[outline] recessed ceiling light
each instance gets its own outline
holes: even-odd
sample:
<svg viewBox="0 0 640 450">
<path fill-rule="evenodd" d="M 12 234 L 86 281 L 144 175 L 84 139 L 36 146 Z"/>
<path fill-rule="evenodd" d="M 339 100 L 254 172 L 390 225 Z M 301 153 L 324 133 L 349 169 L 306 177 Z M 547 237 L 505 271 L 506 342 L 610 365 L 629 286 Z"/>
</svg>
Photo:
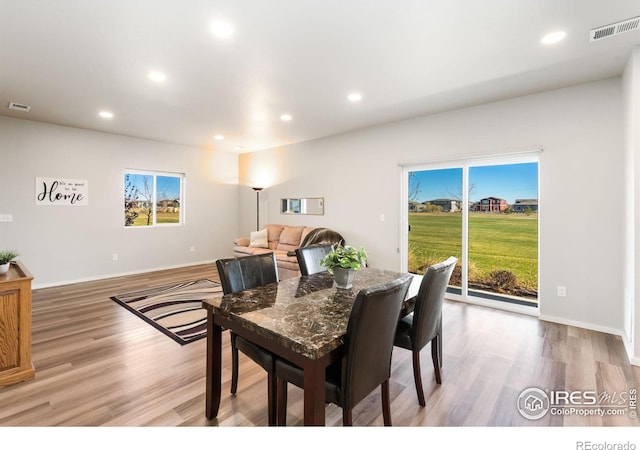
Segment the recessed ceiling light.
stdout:
<svg viewBox="0 0 640 450">
<path fill-rule="evenodd" d="M 558 31 L 550 33 L 549 33 L 544 36 L 541 40 L 541 43 L 547 45 L 554 44 L 561 41 L 562 40 L 566 37 L 566 32 L 562 31 Z"/>
<path fill-rule="evenodd" d="M 103 111 L 99 112 L 99 114 L 100 117 L 106 119 L 112 119 L 114 116 L 115 115 L 111 112 L 107 111 Z"/>
<path fill-rule="evenodd" d="M 348 100 L 353 103 L 358 102 L 361 100 L 362 100 L 362 94 L 361 94 L 357 92 L 351 92 L 347 97 Z"/>
<path fill-rule="evenodd" d="M 214 137 L 215 140 L 224 140 L 224 135 L 220 134 L 216 134 Z"/>
<path fill-rule="evenodd" d="M 234 147 L 233 147 L 235 151 L 240 151 L 244 149 L 244 147 L 242 146 L 236 146 Z"/>
<path fill-rule="evenodd" d="M 224 20 L 215 20 L 211 26 L 211 30 L 215 36 L 221 39 L 228 39 L 232 37 L 234 33 L 234 27 L 228 22 Z"/>
<path fill-rule="evenodd" d="M 292 116 L 289 114 L 282 114 L 280 117 L 281 121 L 286 122 L 287 122 L 292 120 Z"/>
<path fill-rule="evenodd" d="M 161 72 L 153 71 L 148 73 L 148 78 L 151 80 L 155 82 L 162 82 L 166 81 L 166 75 Z"/>
</svg>

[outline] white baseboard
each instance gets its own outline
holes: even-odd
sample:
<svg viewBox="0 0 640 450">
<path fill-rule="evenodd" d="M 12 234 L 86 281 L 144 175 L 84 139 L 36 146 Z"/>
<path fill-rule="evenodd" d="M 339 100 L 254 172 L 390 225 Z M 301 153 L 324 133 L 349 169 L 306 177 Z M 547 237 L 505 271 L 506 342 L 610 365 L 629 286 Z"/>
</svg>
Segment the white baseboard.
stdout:
<svg viewBox="0 0 640 450">
<path fill-rule="evenodd" d="M 578 321 L 562 318 L 551 316 L 544 315 L 540 314 L 539 319 L 541 320 L 577 327 L 605 333 L 614 335 L 622 337 L 624 342 L 624 335 L 623 330 L 614 328 L 606 327 L 590 323 Z"/>
<path fill-rule="evenodd" d="M 205 264 L 213 264 L 216 260 L 205 260 L 207 261 L 196 262 L 192 262 L 176 265 L 158 267 L 135 271 L 124 272 L 83 278 L 79 279 L 67 280 L 58 282 L 41 284 L 35 283 L 32 286 L 32 290 L 61 286 L 92 281 L 96 281 L 118 277 L 135 275 L 165 270 L 181 268 Z"/>
</svg>

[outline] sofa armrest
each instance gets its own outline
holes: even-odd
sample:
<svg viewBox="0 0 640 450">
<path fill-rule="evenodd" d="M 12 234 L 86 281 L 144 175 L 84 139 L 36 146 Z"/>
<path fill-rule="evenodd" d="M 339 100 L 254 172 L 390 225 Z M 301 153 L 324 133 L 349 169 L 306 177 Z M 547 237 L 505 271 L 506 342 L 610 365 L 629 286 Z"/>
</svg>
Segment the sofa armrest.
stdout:
<svg viewBox="0 0 640 450">
<path fill-rule="evenodd" d="M 248 238 L 235 238 L 233 242 L 234 244 L 234 246 L 241 247 L 248 247 L 250 243 L 250 239 Z"/>
</svg>

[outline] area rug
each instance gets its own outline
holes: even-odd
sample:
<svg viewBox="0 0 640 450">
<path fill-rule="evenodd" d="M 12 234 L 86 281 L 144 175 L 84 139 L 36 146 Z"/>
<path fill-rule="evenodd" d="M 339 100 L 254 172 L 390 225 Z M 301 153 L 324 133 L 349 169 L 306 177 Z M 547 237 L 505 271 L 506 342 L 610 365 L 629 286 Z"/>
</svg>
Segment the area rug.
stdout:
<svg viewBox="0 0 640 450">
<path fill-rule="evenodd" d="M 182 345 L 198 340 L 206 336 L 206 310 L 202 308 L 202 300 L 211 299 L 222 295 L 222 289 L 220 283 L 205 279 L 156 287 L 120 294 L 110 298 Z"/>
</svg>

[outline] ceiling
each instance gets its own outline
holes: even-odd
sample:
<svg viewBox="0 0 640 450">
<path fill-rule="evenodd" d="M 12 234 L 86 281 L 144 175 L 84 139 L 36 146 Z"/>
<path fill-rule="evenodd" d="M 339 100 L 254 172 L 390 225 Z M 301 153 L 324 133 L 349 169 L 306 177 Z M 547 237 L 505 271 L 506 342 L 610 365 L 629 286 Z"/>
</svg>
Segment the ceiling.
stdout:
<svg viewBox="0 0 640 450">
<path fill-rule="evenodd" d="M 0 115 L 233 152 L 247 152 L 305 141 L 408 118 L 620 75 L 632 48 L 640 42 L 640 29 L 590 43 L 589 29 L 640 16 L 640 3 L 636 0 L 235 0 L 0 0 Z M 219 39 L 211 30 L 212 22 L 224 18 L 235 30 L 229 39 Z M 567 38 L 553 46 L 540 44 L 543 34 L 564 29 Z M 32 106 L 28 113 L 7 108 L 11 101 Z M 167 79 L 160 83 L 149 80 L 149 71 L 162 71 Z M 345 97 L 355 90 L 363 95 L 361 102 L 351 103 Z M 97 114 L 104 109 L 113 113 L 112 119 L 103 119 Z M 293 116 L 289 123 L 279 120 L 283 112 Z"/>
</svg>

